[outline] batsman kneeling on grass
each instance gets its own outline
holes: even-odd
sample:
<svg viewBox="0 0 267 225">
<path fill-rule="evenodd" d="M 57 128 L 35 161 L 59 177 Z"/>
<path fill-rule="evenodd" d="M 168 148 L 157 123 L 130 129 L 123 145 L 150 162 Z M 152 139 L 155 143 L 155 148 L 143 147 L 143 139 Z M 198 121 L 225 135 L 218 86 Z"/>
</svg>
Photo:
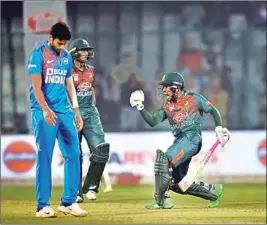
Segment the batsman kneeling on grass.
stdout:
<svg viewBox="0 0 267 225">
<path fill-rule="evenodd" d="M 185 187 L 183 178 L 193 176 L 195 172 L 189 167 L 192 157 L 200 152 L 202 145 L 202 130 L 203 112 L 211 114 L 214 120 L 217 139 L 223 148 L 230 137 L 230 133 L 226 128 L 222 128 L 222 122 L 220 114 L 216 108 L 204 97 L 197 93 L 190 93 L 185 90 L 184 85 L 184 79 L 182 75 L 175 72 L 171 72 L 164 75 L 160 83 L 163 94 L 166 99 L 166 103 L 163 108 L 152 114 L 146 111 L 143 104 L 144 99 L 144 95 L 142 91 L 138 90 L 132 93 L 130 99 L 130 103 L 132 107 L 136 107 L 140 112 L 143 118 L 149 125 L 153 127 L 167 119 L 169 120 L 170 126 L 173 134 L 175 138 L 173 144 L 165 151 L 157 150 L 156 155 L 156 159 L 154 167 L 155 177 L 155 186 L 154 201 L 145 205 L 146 209 L 169 209 L 174 206 L 168 192 L 170 190 L 177 193 L 196 196 L 210 201 L 208 207 L 214 207 L 219 204 L 219 199 L 222 194 L 223 188 L 223 184 L 208 184 L 204 182 L 194 182 L 186 188 Z"/>
</svg>

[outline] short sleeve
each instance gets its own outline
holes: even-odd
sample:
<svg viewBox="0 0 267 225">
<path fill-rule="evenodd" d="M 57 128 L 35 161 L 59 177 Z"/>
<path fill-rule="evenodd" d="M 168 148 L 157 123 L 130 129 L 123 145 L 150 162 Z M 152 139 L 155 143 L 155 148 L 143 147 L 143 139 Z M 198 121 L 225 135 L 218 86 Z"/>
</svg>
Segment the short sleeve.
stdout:
<svg viewBox="0 0 267 225">
<path fill-rule="evenodd" d="M 73 61 L 71 56 L 69 53 L 68 57 L 69 55 L 68 60 L 68 66 L 69 64 L 68 68 L 66 78 L 68 78 L 72 76 Z"/>
<path fill-rule="evenodd" d="M 43 58 L 42 52 L 40 51 L 34 51 L 31 55 L 28 61 L 28 74 L 31 75 L 36 74 L 40 74 L 41 76 L 42 72 Z"/>
<path fill-rule="evenodd" d="M 90 68 L 91 68 L 94 73 L 95 71 L 94 66 L 91 66 L 90 64 Z"/>
<path fill-rule="evenodd" d="M 193 96 L 196 103 L 198 107 L 198 109 L 206 113 L 210 113 L 214 107 L 205 97 L 200 94 L 196 93 L 194 93 Z"/>
<path fill-rule="evenodd" d="M 95 79 L 95 71 L 93 66 L 89 65 L 88 66 L 92 71 L 92 76 L 91 80 L 92 78 L 91 82 L 93 82 Z"/>
</svg>

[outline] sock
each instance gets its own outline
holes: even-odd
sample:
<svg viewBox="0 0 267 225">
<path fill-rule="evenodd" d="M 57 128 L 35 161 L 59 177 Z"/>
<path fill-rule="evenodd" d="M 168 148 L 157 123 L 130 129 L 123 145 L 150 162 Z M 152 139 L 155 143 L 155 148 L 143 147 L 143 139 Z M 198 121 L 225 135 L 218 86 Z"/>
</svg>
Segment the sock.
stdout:
<svg viewBox="0 0 267 225">
<path fill-rule="evenodd" d="M 61 202 L 61 206 L 67 207 L 73 205 L 71 203 L 67 203 Z"/>
<path fill-rule="evenodd" d="M 71 205 L 73 204 L 71 203 L 67 203 L 62 201 L 62 197 L 61 200 L 61 206 L 67 207 Z"/>
</svg>

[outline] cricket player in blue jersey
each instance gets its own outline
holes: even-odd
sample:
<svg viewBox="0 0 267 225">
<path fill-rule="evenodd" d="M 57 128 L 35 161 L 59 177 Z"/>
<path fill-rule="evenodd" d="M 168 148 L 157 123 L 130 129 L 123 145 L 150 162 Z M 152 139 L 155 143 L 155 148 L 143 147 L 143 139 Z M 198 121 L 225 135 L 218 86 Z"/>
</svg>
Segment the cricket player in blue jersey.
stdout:
<svg viewBox="0 0 267 225">
<path fill-rule="evenodd" d="M 60 206 L 57 209 L 64 214 L 69 214 L 82 217 L 87 215 L 87 212 L 80 207 L 75 201 L 79 190 L 80 177 L 78 176 L 80 168 L 80 153 L 79 148 L 78 133 L 83 127 L 83 122 L 79 111 L 77 98 L 72 76 L 72 59 L 69 53 L 64 47 L 71 38 L 71 33 L 68 27 L 65 23 L 56 23 L 51 28 L 49 41 L 33 51 L 29 59 L 28 66 L 28 71 L 30 78 L 30 98 L 32 118 L 32 123 L 38 151 L 37 155 L 36 174 L 36 190 L 37 208 L 36 217 L 55 217 L 56 213 L 50 206 L 50 202 L 52 187 L 51 165 L 54 147 L 57 138 L 59 147 L 65 160 L 64 169 L 64 188 Z"/>
</svg>

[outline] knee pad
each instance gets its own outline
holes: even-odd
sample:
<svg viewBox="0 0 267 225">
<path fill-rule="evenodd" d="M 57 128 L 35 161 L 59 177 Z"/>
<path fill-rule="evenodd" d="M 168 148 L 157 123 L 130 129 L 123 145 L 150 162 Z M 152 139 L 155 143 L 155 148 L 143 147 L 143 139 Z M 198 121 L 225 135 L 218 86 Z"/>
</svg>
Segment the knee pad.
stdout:
<svg viewBox="0 0 267 225">
<path fill-rule="evenodd" d="M 165 192 L 167 191 L 171 180 L 171 178 L 169 174 L 169 161 L 165 153 L 160 150 L 157 150 L 156 155 L 156 159 L 154 167 L 155 177 L 155 199 L 158 205 L 161 206 L 163 205 L 164 201 Z"/>
<path fill-rule="evenodd" d="M 109 159 L 110 145 L 109 143 L 105 143 L 101 144 L 96 147 L 92 150 L 92 153 L 90 157 L 90 161 L 92 162 L 107 163 Z"/>
<path fill-rule="evenodd" d="M 83 188 L 83 193 L 87 193 L 89 190 L 93 190 L 98 193 L 99 186 L 100 182 L 105 166 L 108 161 L 109 157 L 109 152 L 110 146 L 108 143 L 104 143 L 97 146 L 97 147 L 92 150 L 92 153 L 90 159 L 90 163 L 86 177 Z"/>
</svg>

